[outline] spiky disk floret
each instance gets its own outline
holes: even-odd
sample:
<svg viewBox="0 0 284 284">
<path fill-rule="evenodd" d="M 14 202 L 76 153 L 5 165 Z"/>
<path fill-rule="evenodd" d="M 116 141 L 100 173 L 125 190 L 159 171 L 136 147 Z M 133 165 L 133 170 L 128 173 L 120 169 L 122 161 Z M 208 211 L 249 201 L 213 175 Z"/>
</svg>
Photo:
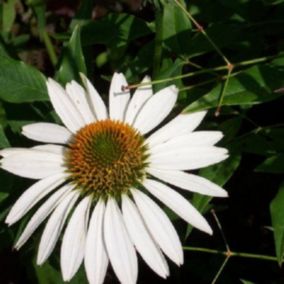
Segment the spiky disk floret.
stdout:
<svg viewBox="0 0 284 284">
<path fill-rule="evenodd" d="M 73 182 L 81 189 L 83 193 L 90 193 L 98 197 L 111 195 L 118 198 L 123 192 L 127 192 L 131 187 L 136 186 L 140 183 L 145 175 L 145 171 L 147 154 L 147 148 L 144 144 L 144 139 L 134 128 L 127 124 L 122 122 L 107 119 L 90 124 L 79 130 L 70 142 L 69 147 L 65 154 L 67 167 Z"/>
</svg>

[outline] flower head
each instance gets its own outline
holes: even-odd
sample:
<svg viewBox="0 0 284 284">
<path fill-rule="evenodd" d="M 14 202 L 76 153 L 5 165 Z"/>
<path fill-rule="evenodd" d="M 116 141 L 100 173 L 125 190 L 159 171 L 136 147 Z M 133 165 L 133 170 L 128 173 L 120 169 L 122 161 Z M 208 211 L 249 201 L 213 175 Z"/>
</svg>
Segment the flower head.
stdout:
<svg viewBox="0 0 284 284">
<path fill-rule="evenodd" d="M 31 139 L 45 144 L 29 148 L 13 148 L 1 150 L 1 168 L 20 176 L 37 180 L 31 187 L 26 190 L 13 206 L 5 221 L 11 226 L 20 219 L 34 206 L 41 204 L 28 223 L 15 246 L 18 250 L 24 244 L 42 222 L 48 217 L 39 245 L 37 263 L 42 264 L 51 254 L 62 231 L 64 230 L 61 248 L 61 271 L 65 281 L 71 280 L 83 261 L 89 283 L 103 283 L 109 261 L 121 283 L 135 283 L 137 279 L 137 251 L 153 271 L 165 279 L 170 273 L 164 254 L 179 266 L 183 263 L 183 251 L 178 235 L 166 214 L 149 196 L 156 198 L 186 221 L 198 229 L 211 234 L 212 230 L 202 215 L 181 195 L 172 186 L 186 190 L 212 196 L 226 197 L 227 193 L 217 185 L 201 177 L 185 172 L 218 163 L 227 157 L 227 150 L 214 146 L 222 137 L 222 133 L 218 131 L 194 131 L 206 114 L 204 111 L 190 114 L 182 113 L 160 128 L 156 129 L 172 110 L 176 102 L 178 91 L 175 86 L 169 86 L 154 94 L 150 86 L 141 85 L 130 99 L 130 92 L 122 87 L 128 84 L 123 75 L 115 73 L 111 81 L 108 111 L 102 99 L 87 78 L 82 75 L 83 87 L 74 81 L 67 84 L 65 89 L 52 79 L 47 80 L 47 86 L 50 99 L 64 126 L 51 123 L 34 123 L 23 127 L 23 135 Z M 150 81 L 147 76 L 142 82 L 146 83 Z"/>
</svg>

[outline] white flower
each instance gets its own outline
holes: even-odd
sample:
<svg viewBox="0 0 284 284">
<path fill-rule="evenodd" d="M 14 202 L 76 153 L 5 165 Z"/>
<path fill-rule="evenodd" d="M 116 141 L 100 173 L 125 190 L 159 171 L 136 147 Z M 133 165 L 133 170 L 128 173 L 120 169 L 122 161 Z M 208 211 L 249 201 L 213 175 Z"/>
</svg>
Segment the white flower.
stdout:
<svg viewBox="0 0 284 284">
<path fill-rule="evenodd" d="M 24 192 L 14 205 L 6 219 L 7 224 L 12 225 L 20 219 L 33 207 L 45 199 L 28 223 L 15 246 L 18 250 L 23 245 L 43 221 L 49 216 L 39 244 L 37 263 L 42 265 L 51 253 L 63 229 L 64 233 L 61 248 L 61 268 L 64 281 L 70 281 L 84 260 L 88 283 L 103 283 L 109 260 L 113 269 L 121 283 L 135 283 L 137 279 L 137 251 L 153 271 L 165 278 L 170 274 L 165 255 L 179 266 L 183 263 L 183 251 L 178 235 L 166 214 L 149 196 L 153 196 L 167 206 L 187 222 L 202 231 L 213 234 L 209 224 L 195 208 L 171 186 L 211 196 L 226 197 L 227 193 L 217 185 L 204 178 L 185 172 L 215 164 L 227 158 L 227 150 L 214 146 L 222 137 L 222 133 L 218 131 L 194 131 L 205 116 L 206 112 L 181 113 L 161 128 L 154 130 L 170 113 L 176 102 L 178 91 L 175 86 L 168 86 L 154 95 L 150 86 L 140 86 L 131 98 L 129 91 L 122 87 L 127 85 L 124 75 L 116 73 L 112 79 L 109 95 L 109 111 L 91 83 L 82 75 L 84 88 L 74 81 L 67 84 L 65 90 L 51 78 L 47 83 L 49 96 L 55 110 L 65 126 L 61 126 L 51 123 L 34 123 L 23 127 L 23 135 L 29 138 L 46 144 L 30 148 L 14 148 L 1 150 L 1 167 L 11 173 L 38 181 Z M 142 81 L 147 83 L 151 80 L 147 77 Z"/>
</svg>

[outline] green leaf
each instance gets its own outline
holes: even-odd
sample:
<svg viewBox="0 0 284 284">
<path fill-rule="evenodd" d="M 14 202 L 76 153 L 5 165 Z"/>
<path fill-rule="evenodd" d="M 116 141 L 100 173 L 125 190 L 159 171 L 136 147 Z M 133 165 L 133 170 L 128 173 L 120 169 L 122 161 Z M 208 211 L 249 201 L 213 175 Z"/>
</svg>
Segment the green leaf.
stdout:
<svg viewBox="0 0 284 284">
<path fill-rule="evenodd" d="M 45 77 L 39 71 L 23 62 L 15 60 L 0 53 L 0 98 L 8 102 L 14 103 L 18 103 L 40 101 L 44 101 L 48 100 L 47 90 L 45 82 Z"/>
<path fill-rule="evenodd" d="M 243 283 L 241 284 L 253 284 L 255 283 L 247 280 L 241 279 L 239 280 Z"/>
<path fill-rule="evenodd" d="M 259 172 L 263 172 L 279 174 L 284 173 L 284 153 L 282 154 L 275 155 L 273 156 L 268 158 L 255 169 L 255 171 Z"/>
<path fill-rule="evenodd" d="M 140 37 L 148 35 L 152 32 L 146 23 L 146 22 L 132 15 L 122 13 L 120 14 L 110 14 L 100 20 L 90 22 L 82 27 L 82 45 L 104 44 L 109 47 L 117 47 L 125 45 L 130 42 Z"/>
<path fill-rule="evenodd" d="M 171 49 L 173 51 L 178 54 L 184 54 L 190 46 L 191 34 L 191 23 L 189 19 L 181 8 L 177 6 L 174 2 L 169 2 L 164 5 L 163 22 L 163 40 L 167 48 Z"/>
<path fill-rule="evenodd" d="M 18 0 L 8 0 L 1 5 L 3 5 L 2 16 L 2 31 L 5 33 L 11 32 L 10 31 L 13 25 L 16 15 L 15 5 L 17 1 Z"/>
<path fill-rule="evenodd" d="M 224 96 L 223 105 L 249 105 L 262 103 L 276 99 L 284 94 L 273 92 L 284 85 L 284 71 L 282 67 L 272 64 L 268 65 L 261 65 L 252 67 L 234 77 L 230 78 L 228 86 Z M 187 107 L 185 111 L 192 112 L 213 108 L 217 106 L 219 101 L 220 95 L 224 83 L 220 83 L 207 94 L 203 96 Z"/>
<path fill-rule="evenodd" d="M 75 79 L 79 81 L 80 80 L 79 76 L 79 72 L 87 74 L 86 66 L 82 48 L 81 43 L 81 31 L 80 26 L 77 25 L 75 28 L 69 41 L 63 52 L 63 54 L 60 66 L 56 78 L 63 83 L 67 83 L 68 82 Z"/>
<path fill-rule="evenodd" d="M 231 177 L 240 164 L 241 158 L 240 154 L 232 154 L 228 159 L 221 163 L 203 169 L 199 171 L 199 175 L 204 177 L 220 186 L 224 186 Z M 198 211 L 202 214 L 208 211 L 209 207 L 209 203 L 213 198 L 209 196 L 202 195 L 195 193 L 193 196 L 192 203 Z M 190 225 L 188 225 L 185 238 L 187 238 L 192 231 L 193 227 Z"/>
<path fill-rule="evenodd" d="M 0 148 L 3 148 L 10 147 L 10 144 L 6 136 L 3 128 L 1 124 L 0 126 Z"/>
<path fill-rule="evenodd" d="M 270 213 L 272 222 L 272 226 L 274 230 L 274 238 L 276 254 L 278 261 L 278 262 L 280 266 L 283 262 L 284 254 L 284 212 L 283 208 L 284 200 L 284 181 L 280 186 L 279 190 L 276 196 L 272 201 L 270 204 Z"/>
<path fill-rule="evenodd" d="M 162 61 L 162 65 L 159 74 L 155 79 L 156 80 L 160 80 L 176 76 L 181 75 L 182 71 L 183 65 L 182 61 L 180 59 L 176 59 L 173 63 L 172 59 L 166 58 Z M 170 83 L 168 82 L 160 83 L 156 85 L 154 85 L 154 88 L 156 92 L 161 89 L 166 87 L 172 84 L 175 84 L 178 88 L 182 88 L 183 86 L 182 80 L 176 80 Z"/>
<path fill-rule="evenodd" d="M 63 281 L 61 274 L 59 270 L 55 269 L 51 263 L 47 261 L 47 262 L 40 266 L 36 265 L 35 260 L 34 263 L 34 267 L 36 274 L 37 280 L 38 280 L 37 284 L 62 284 L 67 283 Z M 76 284 L 87 283 L 87 281 L 83 267 L 81 266 L 79 270 L 75 275 L 68 283 L 72 284 Z"/>
<path fill-rule="evenodd" d="M 282 128 L 276 129 L 278 128 L 258 128 L 250 134 L 243 137 L 238 142 L 241 146 L 242 151 L 268 157 L 274 156 L 284 152 L 284 129 Z"/>
</svg>

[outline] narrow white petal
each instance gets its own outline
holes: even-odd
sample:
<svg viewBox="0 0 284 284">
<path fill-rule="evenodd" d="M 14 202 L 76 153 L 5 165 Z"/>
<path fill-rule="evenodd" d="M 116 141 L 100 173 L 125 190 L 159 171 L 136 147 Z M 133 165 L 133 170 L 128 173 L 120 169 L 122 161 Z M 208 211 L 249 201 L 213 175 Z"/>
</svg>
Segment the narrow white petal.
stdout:
<svg viewBox="0 0 284 284">
<path fill-rule="evenodd" d="M 165 88 L 161 90 L 150 98 L 144 105 L 138 114 L 133 124 L 133 126 L 139 130 L 143 134 L 147 133 L 157 126 L 166 118 L 173 108 L 177 99 L 178 89 L 173 85 Z"/>
<path fill-rule="evenodd" d="M 96 120 L 95 117 L 90 108 L 85 91 L 82 86 L 81 86 L 74 80 L 69 83 L 67 83 L 66 87 L 66 91 L 68 95 L 69 95 L 73 103 L 76 107 L 79 113 L 80 113 L 84 120 L 86 124 L 92 123 Z"/>
<path fill-rule="evenodd" d="M 84 260 L 85 268 L 89 284 L 103 284 L 109 260 L 106 252 L 105 245 L 103 241 L 103 220 L 105 209 L 105 205 L 103 200 L 99 200 L 93 212 L 91 217 L 88 231 L 86 240 L 85 255 Z"/>
<path fill-rule="evenodd" d="M 165 254 L 174 262 L 179 265 L 183 264 L 183 252 L 180 240 L 175 229 L 167 216 L 161 208 L 153 201 L 146 195 L 139 190 L 133 189 L 132 192 L 135 202 L 153 238 Z"/>
<path fill-rule="evenodd" d="M 178 193 L 167 186 L 157 181 L 149 179 L 146 179 L 142 185 L 153 195 L 162 202 L 183 219 L 194 227 L 209 234 L 213 233 L 211 228 L 205 218 L 199 213 L 197 209 L 192 206 L 185 198 Z"/>
<path fill-rule="evenodd" d="M 22 134 L 28 138 L 36 141 L 48 143 L 52 143 L 67 144 L 70 139 L 72 135 L 72 133 L 66 128 L 62 126 L 52 123 L 34 123 L 27 125 L 23 126 L 22 130 Z"/>
<path fill-rule="evenodd" d="M 222 132 L 218 131 L 197 131 L 191 133 L 175 137 L 162 144 L 158 144 L 152 147 L 152 152 L 166 152 L 176 148 L 187 148 L 193 146 L 201 147 L 202 146 L 212 146 L 222 139 L 223 135 Z"/>
<path fill-rule="evenodd" d="M 48 152 L 63 156 L 65 151 L 66 151 L 66 147 L 59 145 L 50 144 L 46 144 L 44 145 L 40 145 L 32 147 L 31 149 L 33 149 L 41 151 Z"/>
<path fill-rule="evenodd" d="M 174 148 L 170 151 L 164 151 L 160 152 L 157 149 L 157 152 L 155 151 L 158 147 L 153 148 L 153 152 L 151 154 L 149 158 L 150 163 L 151 163 L 150 167 L 161 169 L 187 170 L 192 170 L 201 168 L 209 166 L 220 162 L 224 160 L 228 157 L 226 149 L 213 146 L 205 147 Z"/>
<path fill-rule="evenodd" d="M 83 73 L 80 73 L 81 78 L 86 90 L 86 92 L 88 95 L 89 96 L 88 99 L 94 113 L 95 113 L 97 120 L 103 120 L 108 118 L 108 114 L 107 109 L 101 97 L 98 93 L 97 91 L 92 84 Z"/>
<path fill-rule="evenodd" d="M 68 224 L 64 234 L 61 247 L 61 251 L 60 262 L 63 279 L 65 281 L 70 281 L 75 274 L 79 268 L 82 262 L 84 256 L 85 248 L 85 244 L 87 231 L 87 227 L 89 215 L 89 211 L 92 199 L 90 196 L 87 196 L 79 203 L 71 217 Z"/>
<path fill-rule="evenodd" d="M 169 274 L 169 269 L 166 260 L 148 232 L 138 211 L 136 207 L 127 195 L 122 196 L 122 206 L 123 216 L 126 227 L 131 239 L 137 250 L 140 254 L 146 263 L 159 275 L 165 279 Z"/>
<path fill-rule="evenodd" d="M 2 168 L 12 173 L 23 177 L 35 179 L 40 179 L 59 173 L 63 172 L 65 170 L 63 157 L 64 156 L 48 152 L 41 151 L 33 149 L 26 149 L 25 151 L 21 151 L 12 155 L 9 155 L 1 160 L 1 168 Z"/>
<path fill-rule="evenodd" d="M 32 217 L 28 223 L 16 244 L 15 247 L 17 250 L 20 249 L 38 227 L 46 218 L 52 211 L 66 196 L 73 188 L 75 186 L 71 185 L 65 185 L 54 193 L 54 194 L 50 196 L 48 200 L 44 202 L 41 206 Z"/>
<path fill-rule="evenodd" d="M 42 234 L 39 246 L 37 258 L 37 264 L 40 265 L 44 263 L 50 255 L 54 248 L 59 237 L 66 220 L 70 211 L 73 207 L 76 201 L 79 197 L 79 191 L 72 191 L 67 195 L 57 207 L 52 214 L 49 219 Z"/>
<path fill-rule="evenodd" d="M 126 80 L 123 74 L 121 73 L 114 73 L 111 83 L 110 87 L 109 96 L 109 114 L 111 119 L 123 121 L 125 116 L 126 109 L 130 98 L 130 94 L 129 90 L 124 91 L 123 88 L 127 86 L 128 85 Z"/>
<path fill-rule="evenodd" d="M 48 177 L 37 182 L 30 187 L 23 193 L 12 207 L 7 217 L 6 218 L 5 223 L 12 225 L 25 215 L 32 207 L 53 190 L 60 185 L 66 180 L 66 174 L 59 174 L 52 176 Z"/>
<path fill-rule="evenodd" d="M 56 82 L 50 78 L 49 78 L 46 84 L 47 84 L 48 93 L 53 106 L 57 114 L 58 114 L 62 121 L 65 126 L 73 133 L 74 133 L 79 129 L 85 125 L 83 118 L 76 108 L 71 100 L 67 95 L 64 89 Z"/>
<path fill-rule="evenodd" d="M 113 198 L 109 198 L 107 204 L 104 219 L 104 238 L 107 251 L 112 267 L 118 278 L 121 283 L 126 284 L 135 284 L 137 279 L 138 269 L 137 258 L 135 250 L 133 245 L 130 239 L 122 218 L 121 213 L 116 202 Z"/>
<path fill-rule="evenodd" d="M 142 86 L 137 88 L 137 89 L 134 93 L 132 98 L 128 105 L 125 117 L 125 122 L 131 125 L 134 121 L 137 115 L 148 99 L 153 95 L 153 91 L 152 86 L 149 82 L 151 81 L 150 77 L 146 76 L 142 81 L 141 83 L 149 83 L 149 85 Z"/>
<path fill-rule="evenodd" d="M 148 173 L 163 181 L 164 181 L 178 187 L 192 192 L 196 192 L 202 194 L 210 196 L 221 197 L 227 197 L 228 193 L 221 187 L 205 178 L 191 174 L 182 171 L 168 170 L 159 170 L 151 168 L 147 169 Z"/>
<path fill-rule="evenodd" d="M 202 112 L 191 113 L 193 114 L 187 113 L 182 113 L 177 116 L 168 123 L 159 129 L 150 136 L 146 141 L 147 142 L 149 146 L 154 146 L 154 145 L 162 143 L 174 137 L 175 137 L 188 133 L 192 132 L 195 128 L 197 128 L 205 116 L 206 115 L 206 111 L 200 111 Z"/>
</svg>

